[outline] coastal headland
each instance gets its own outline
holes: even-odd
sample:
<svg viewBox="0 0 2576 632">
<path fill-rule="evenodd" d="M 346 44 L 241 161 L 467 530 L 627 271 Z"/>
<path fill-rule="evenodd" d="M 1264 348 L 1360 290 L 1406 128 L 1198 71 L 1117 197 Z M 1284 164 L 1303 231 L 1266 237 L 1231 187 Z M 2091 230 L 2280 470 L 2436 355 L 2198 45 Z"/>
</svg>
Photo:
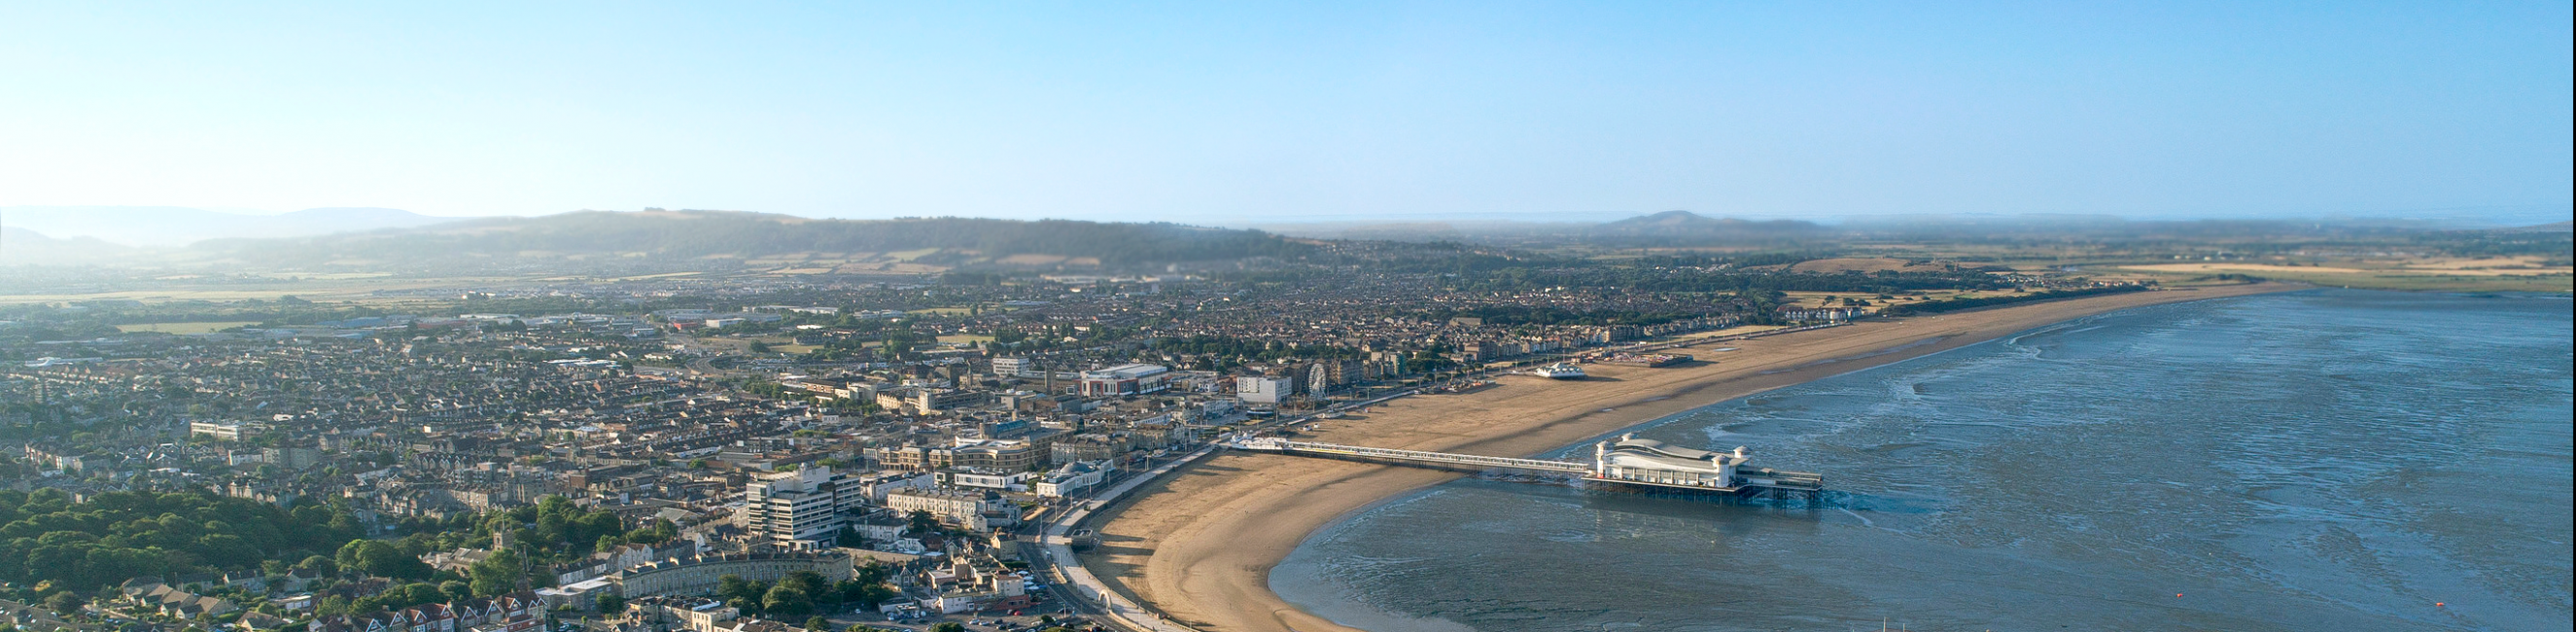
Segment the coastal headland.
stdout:
<svg viewBox="0 0 2576 632">
<path fill-rule="evenodd" d="M 1340 419 L 1321 421 L 1311 440 L 1367 446 L 1507 456 L 1532 455 L 1696 407 L 1811 380 L 1952 349 L 2071 319 L 2140 306 L 2303 289 L 2304 284 L 2260 283 L 2107 295 L 1936 315 L 1862 321 L 1854 325 L 1675 349 L 1701 361 L 1663 369 L 1592 364 L 1587 380 L 1559 381 L 1527 376 L 1503 377 L 1501 387 L 1471 393 L 1404 397 Z M 1269 591 L 1269 571 L 1312 533 L 1343 515 L 1461 474 L 1364 463 L 1238 452 L 1215 455 L 1141 488 L 1104 512 L 1095 525 L 1103 537 L 1100 547 L 1082 556 L 1082 563 L 1111 586 L 1179 622 L 1209 632 L 1311 632 L 1352 630 L 1296 608 Z M 1755 445 L 1756 465 L 1832 474 L 1832 463 L 1765 463 Z"/>
</svg>

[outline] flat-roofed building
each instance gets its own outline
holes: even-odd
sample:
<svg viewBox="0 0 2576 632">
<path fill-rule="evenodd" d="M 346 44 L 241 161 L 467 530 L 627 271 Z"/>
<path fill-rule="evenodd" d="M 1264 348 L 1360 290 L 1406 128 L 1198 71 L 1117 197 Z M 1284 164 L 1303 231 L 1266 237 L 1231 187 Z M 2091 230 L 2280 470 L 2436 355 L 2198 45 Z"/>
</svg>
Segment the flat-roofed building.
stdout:
<svg viewBox="0 0 2576 632">
<path fill-rule="evenodd" d="M 1106 461 L 1071 462 L 1038 478 L 1032 488 L 1037 495 L 1048 497 L 1059 497 L 1078 494 L 1103 482 L 1108 468 Z"/>
<path fill-rule="evenodd" d="M 189 426 L 191 435 L 208 437 L 221 441 L 239 441 L 248 436 L 258 435 L 259 426 L 255 424 L 230 424 L 210 422 L 191 422 Z"/>
<path fill-rule="evenodd" d="M 742 523 L 747 530 L 777 542 L 807 541 L 816 542 L 831 540 L 844 525 L 844 512 L 864 506 L 867 496 L 864 486 L 848 475 L 834 472 L 832 468 L 817 466 L 794 471 L 762 475 L 747 485 L 745 495 L 746 504 L 741 513 Z"/>
<path fill-rule="evenodd" d="M 1243 376 L 1236 379 L 1236 395 L 1239 400 L 1249 403 L 1276 404 L 1295 392 L 1295 380 L 1291 378 L 1259 376 Z"/>
<path fill-rule="evenodd" d="M 1088 397 L 1096 397 L 1152 393 L 1165 390 L 1171 370 L 1161 365 L 1136 363 L 1116 366 L 1081 373 L 1081 394 Z"/>
<path fill-rule="evenodd" d="M 949 484 L 960 487 L 1021 491 L 1025 490 L 1024 482 L 1039 475 L 1033 472 L 1011 472 L 971 471 L 950 472 L 946 474 Z"/>
<path fill-rule="evenodd" d="M 1012 377 L 1046 377 L 1039 370 L 1037 361 L 1030 358 L 1018 357 L 1000 357 L 991 360 L 992 373 L 997 376 Z"/>
<path fill-rule="evenodd" d="M 951 448 L 949 462 L 952 467 L 1010 472 L 1028 471 L 1042 466 L 1051 454 L 1049 449 L 1039 447 L 1027 440 L 960 439 L 955 447 Z"/>
<path fill-rule="evenodd" d="M 995 517 L 1009 514 L 1010 504 L 994 491 L 945 488 L 929 489 L 902 489 L 889 493 L 886 502 L 888 508 L 905 515 L 918 511 L 926 512 L 943 521 L 982 531 L 996 525 Z"/>
<path fill-rule="evenodd" d="M 923 413 L 930 413 L 974 406 L 989 402 L 994 394 L 985 391 L 958 389 L 936 389 L 922 388 L 912 392 L 906 403 L 910 404 L 911 409 Z"/>
<path fill-rule="evenodd" d="M 856 482 L 862 492 L 871 502 L 882 503 L 887 494 L 895 490 L 909 488 L 927 488 L 935 485 L 935 476 L 930 472 L 907 471 L 884 471 L 857 477 Z"/>
</svg>

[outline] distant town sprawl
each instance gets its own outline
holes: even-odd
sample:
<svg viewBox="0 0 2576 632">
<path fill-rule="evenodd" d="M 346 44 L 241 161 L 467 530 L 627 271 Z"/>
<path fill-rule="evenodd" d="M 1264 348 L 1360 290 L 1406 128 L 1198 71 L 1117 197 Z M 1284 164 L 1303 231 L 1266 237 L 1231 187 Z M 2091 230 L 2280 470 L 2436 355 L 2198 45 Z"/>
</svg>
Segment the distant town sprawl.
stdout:
<svg viewBox="0 0 2576 632">
<path fill-rule="evenodd" d="M 0 493 L 0 570 L 20 626 L 378 630 L 532 629 L 574 614 L 624 629 L 741 630 L 924 620 L 961 613 L 1080 614 L 1029 533 L 1096 493 L 1235 433 L 1390 397 L 1453 389 L 1527 367 L 1588 360 L 1658 366 L 1688 358 L 1652 354 L 1672 340 L 2158 287 L 2152 280 L 2095 278 L 2072 270 L 1956 262 L 1661 253 L 1602 260 L 1520 260 L 1447 247 L 1333 242 L 1337 255 L 1374 264 L 1276 262 L 1140 273 L 684 274 L 416 284 L 355 299 L 105 299 L 27 303 L 0 308 L 0 433 L 9 489 Z"/>
</svg>

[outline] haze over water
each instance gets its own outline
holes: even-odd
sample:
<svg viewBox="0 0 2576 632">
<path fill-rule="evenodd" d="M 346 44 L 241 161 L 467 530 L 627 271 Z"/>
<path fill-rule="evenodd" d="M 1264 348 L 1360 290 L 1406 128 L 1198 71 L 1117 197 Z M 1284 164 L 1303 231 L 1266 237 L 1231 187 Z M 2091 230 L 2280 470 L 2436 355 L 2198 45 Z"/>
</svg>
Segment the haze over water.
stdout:
<svg viewBox="0 0 2576 632">
<path fill-rule="evenodd" d="M 1273 573 L 1272 587 L 1291 602 L 1346 624 L 1378 631 L 1747 630 L 1873 630 L 1883 617 L 1916 630 L 2003 629 L 2567 629 L 2571 621 L 2571 360 L 2570 303 L 2566 300 L 2324 290 L 2132 309 L 1699 409 L 1638 429 L 1641 436 L 1714 449 L 1750 446 L 1759 465 L 1822 472 L 1836 491 L 1823 508 L 1737 506 L 1468 479 L 1376 507 L 1315 535 Z"/>
</svg>

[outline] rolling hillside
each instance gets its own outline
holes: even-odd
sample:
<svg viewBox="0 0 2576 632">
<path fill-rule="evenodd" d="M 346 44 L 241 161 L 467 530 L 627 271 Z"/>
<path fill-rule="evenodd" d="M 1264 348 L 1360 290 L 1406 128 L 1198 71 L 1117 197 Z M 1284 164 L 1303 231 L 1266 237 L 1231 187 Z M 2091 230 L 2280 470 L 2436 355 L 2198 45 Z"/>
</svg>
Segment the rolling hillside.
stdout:
<svg viewBox="0 0 2576 632">
<path fill-rule="evenodd" d="M 485 218 L 412 229 L 289 239 L 207 241 L 191 247 L 191 258 L 305 266 L 330 262 L 412 262 L 463 257 L 478 259 L 639 258 L 659 260 L 747 260 L 803 253 L 840 254 L 940 250 L 981 260 L 1000 260 L 1016 255 L 1045 255 L 1115 264 L 1227 260 L 1261 256 L 1293 256 L 1310 252 L 1313 247 L 1263 232 L 1152 224 L 950 218 L 874 220 L 832 220 L 743 212 L 708 211 L 582 212 L 531 218 Z"/>
<path fill-rule="evenodd" d="M 186 245 L 210 239 L 303 237 L 336 233 L 425 226 L 455 220 L 384 208 L 316 208 L 271 215 L 232 213 L 183 207 L 31 206 L 0 207 L 0 226 L 32 231 L 57 239 L 93 238 L 103 242 L 127 246 L 165 247 Z"/>
</svg>

